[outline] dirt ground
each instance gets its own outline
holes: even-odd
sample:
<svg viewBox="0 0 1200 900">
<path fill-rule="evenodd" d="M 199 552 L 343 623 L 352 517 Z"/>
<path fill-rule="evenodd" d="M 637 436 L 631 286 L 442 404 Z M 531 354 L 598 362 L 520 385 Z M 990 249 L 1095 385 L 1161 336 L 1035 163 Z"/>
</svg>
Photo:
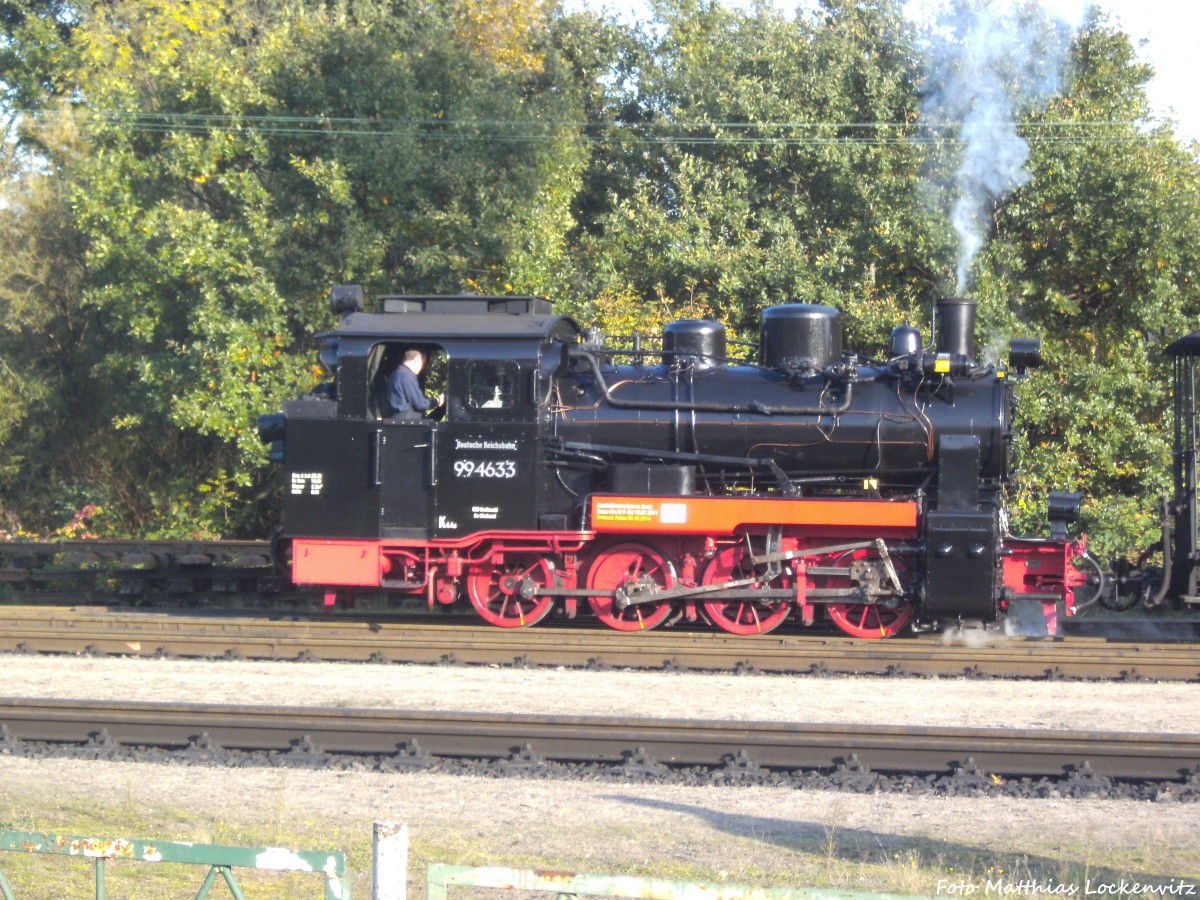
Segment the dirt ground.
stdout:
<svg viewBox="0 0 1200 900">
<path fill-rule="evenodd" d="M 356 897 L 369 897 L 370 831 L 373 821 L 407 822 L 411 835 L 413 891 L 421 889 L 424 862 L 530 867 L 772 885 L 781 884 L 950 896 L 1067 894 L 1136 896 L 1132 884 L 1154 880 L 1185 896 L 1200 889 L 1200 804 L 1054 799 L 980 799 L 848 793 L 760 787 L 716 788 L 352 771 L 214 768 L 0 757 L 0 822 L 4 828 L 80 832 L 134 829 L 160 839 L 223 843 L 284 842 L 302 849 L 351 848 Z M 850 722 L 1188 732 L 1200 731 L 1200 684 L 1101 684 L 921 679 L 830 678 L 327 664 L 205 662 L 0 656 L 5 695 L 328 705 L 574 714 L 615 714 L 818 722 Z"/>
</svg>

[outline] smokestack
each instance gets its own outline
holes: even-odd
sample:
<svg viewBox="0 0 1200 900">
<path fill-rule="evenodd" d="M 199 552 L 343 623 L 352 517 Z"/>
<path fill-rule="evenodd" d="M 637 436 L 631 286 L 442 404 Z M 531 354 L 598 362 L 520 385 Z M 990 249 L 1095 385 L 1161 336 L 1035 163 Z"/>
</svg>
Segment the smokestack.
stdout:
<svg viewBox="0 0 1200 900">
<path fill-rule="evenodd" d="M 936 353 L 941 354 L 949 354 L 973 359 L 975 335 L 976 301 L 964 298 L 940 298 L 937 303 L 937 334 Z"/>
</svg>

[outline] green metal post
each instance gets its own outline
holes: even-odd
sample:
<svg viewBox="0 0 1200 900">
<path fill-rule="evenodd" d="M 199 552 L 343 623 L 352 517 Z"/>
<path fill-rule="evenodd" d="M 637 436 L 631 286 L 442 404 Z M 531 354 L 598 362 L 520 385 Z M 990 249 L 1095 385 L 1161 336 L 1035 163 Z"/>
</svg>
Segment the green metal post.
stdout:
<svg viewBox="0 0 1200 900">
<path fill-rule="evenodd" d="M 216 866 L 210 868 L 196 896 L 195 900 L 204 900 L 208 897 L 208 893 L 212 886 L 215 880 L 217 872 Z"/>
<path fill-rule="evenodd" d="M 227 866 L 220 866 L 218 868 L 235 900 L 245 900 L 244 896 L 235 878 L 231 869 Z"/>
<path fill-rule="evenodd" d="M 219 874 L 223 878 L 235 900 L 246 900 L 230 868 L 226 866 L 214 866 L 210 868 L 205 880 L 194 900 L 204 900 Z"/>
<path fill-rule="evenodd" d="M 95 900 L 105 900 L 105 860 L 102 856 L 95 859 L 95 870 L 96 874 L 95 889 Z"/>
</svg>

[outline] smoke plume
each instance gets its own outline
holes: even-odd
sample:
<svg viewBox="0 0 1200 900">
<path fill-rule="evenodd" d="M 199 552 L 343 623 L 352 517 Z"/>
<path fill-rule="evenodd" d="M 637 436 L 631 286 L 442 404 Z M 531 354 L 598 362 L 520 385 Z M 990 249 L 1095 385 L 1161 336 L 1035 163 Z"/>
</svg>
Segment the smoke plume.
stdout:
<svg viewBox="0 0 1200 900">
<path fill-rule="evenodd" d="M 1058 88 L 1066 68 L 1070 40 L 1082 17 L 1084 0 L 1061 0 L 1053 5 L 1032 0 L 909 0 L 905 12 L 927 35 L 927 79 L 923 103 L 925 121 L 936 137 L 956 137 L 961 150 L 956 171 L 946 179 L 952 189 L 951 223 L 958 236 L 957 288 L 964 293 L 970 270 L 988 232 L 988 206 L 998 195 L 1023 185 L 1030 177 L 1025 167 L 1029 154 L 1029 144 L 1016 132 L 1017 115 L 1049 98 Z"/>
</svg>

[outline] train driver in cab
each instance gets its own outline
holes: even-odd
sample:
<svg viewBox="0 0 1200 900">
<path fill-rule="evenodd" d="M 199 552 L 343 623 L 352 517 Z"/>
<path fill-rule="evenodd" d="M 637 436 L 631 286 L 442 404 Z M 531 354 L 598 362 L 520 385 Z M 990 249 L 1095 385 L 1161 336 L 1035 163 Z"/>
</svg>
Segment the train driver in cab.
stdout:
<svg viewBox="0 0 1200 900">
<path fill-rule="evenodd" d="M 401 362 L 388 378 L 386 392 L 387 418 L 401 420 L 422 418 L 424 413 L 444 404 L 444 395 L 440 394 L 435 398 L 427 397 L 422 390 L 418 378 L 425 365 L 425 356 L 420 350 L 410 349 L 403 354 Z"/>
</svg>

